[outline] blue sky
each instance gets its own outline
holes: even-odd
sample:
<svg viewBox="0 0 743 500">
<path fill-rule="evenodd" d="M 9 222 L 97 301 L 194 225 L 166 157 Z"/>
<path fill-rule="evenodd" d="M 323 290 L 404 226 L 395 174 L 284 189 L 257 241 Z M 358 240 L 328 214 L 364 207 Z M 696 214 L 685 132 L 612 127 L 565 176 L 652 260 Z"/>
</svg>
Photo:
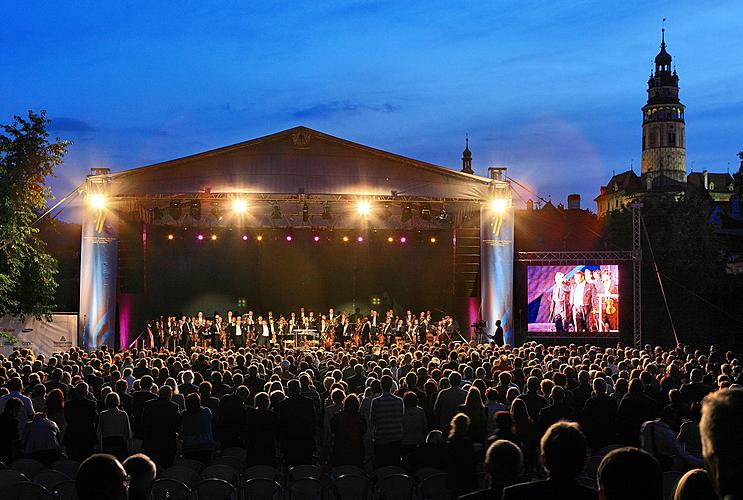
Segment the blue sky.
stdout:
<svg viewBox="0 0 743 500">
<path fill-rule="evenodd" d="M 688 169 L 737 170 L 736 152 L 743 149 L 743 40 L 740 36 L 742 2 L 553 2 L 503 1 L 210 2 L 26 2 L 2 0 L 6 21 L 0 33 L 0 123 L 28 109 L 47 110 L 54 134 L 75 142 L 51 186 L 60 196 L 81 182 L 91 167 L 132 168 L 242 141 L 302 124 L 347 139 L 433 163 L 459 168 L 465 133 L 469 134 L 476 172 L 485 174 L 489 165 L 507 165 L 511 176 L 533 187 L 541 196 L 563 201 L 568 193 L 580 192 L 589 208 L 596 209 L 592 200 L 613 172 L 640 166 L 641 114 L 651 62 L 659 48 L 661 19 L 667 17 L 667 43 L 679 72 L 682 102 L 686 105 Z"/>
</svg>

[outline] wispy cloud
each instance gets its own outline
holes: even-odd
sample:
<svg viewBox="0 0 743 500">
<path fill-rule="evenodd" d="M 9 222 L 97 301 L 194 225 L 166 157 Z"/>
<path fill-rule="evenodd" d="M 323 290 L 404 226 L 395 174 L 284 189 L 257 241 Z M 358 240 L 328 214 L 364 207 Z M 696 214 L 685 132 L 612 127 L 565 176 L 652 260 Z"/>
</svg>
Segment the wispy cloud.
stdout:
<svg viewBox="0 0 743 500">
<path fill-rule="evenodd" d="M 399 111 L 403 107 L 390 103 L 383 103 L 379 105 L 357 103 L 345 101 L 332 101 L 316 104 L 306 108 L 294 111 L 290 114 L 295 118 L 312 118 L 325 117 L 342 113 L 349 113 L 361 111 L 366 111 L 388 113 Z"/>
<path fill-rule="evenodd" d="M 49 126 L 49 130 L 59 132 L 91 133 L 97 129 L 94 126 L 87 122 L 79 119 L 67 117 L 58 117 L 56 118 L 52 118 Z"/>
</svg>

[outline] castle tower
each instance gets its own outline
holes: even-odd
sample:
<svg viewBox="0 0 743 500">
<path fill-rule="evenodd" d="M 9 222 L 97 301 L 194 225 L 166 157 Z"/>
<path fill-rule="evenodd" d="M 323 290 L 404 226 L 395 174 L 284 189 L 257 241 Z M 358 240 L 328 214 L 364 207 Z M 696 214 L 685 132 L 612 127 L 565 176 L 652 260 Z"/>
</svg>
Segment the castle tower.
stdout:
<svg viewBox="0 0 743 500">
<path fill-rule="evenodd" d="M 645 186 L 650 186 L 653 180 L 661 174 L 679 182 L 686 182 L 686 168 L 684 106 L 679 99 L 678 75 L 672 65 L 672 57 L 666 50 L 663 28 L 661 48 L 655 59 L 655 71 L 651 73 L 648 83 L 648 103 L 642 108 L 643 116 L 642 155 L 642 173 L 649 182 Z"/>
<path fill-rule="evenodd" d="M 463 152 L 462 161 L 462 167 L 461 172 L 467 173 L 472 175 L 474 172 L 472 168 L 472 155 L 469 149 L 468 144 L 468 137 L 466 137 L 466 146 Z"/>
</svg>

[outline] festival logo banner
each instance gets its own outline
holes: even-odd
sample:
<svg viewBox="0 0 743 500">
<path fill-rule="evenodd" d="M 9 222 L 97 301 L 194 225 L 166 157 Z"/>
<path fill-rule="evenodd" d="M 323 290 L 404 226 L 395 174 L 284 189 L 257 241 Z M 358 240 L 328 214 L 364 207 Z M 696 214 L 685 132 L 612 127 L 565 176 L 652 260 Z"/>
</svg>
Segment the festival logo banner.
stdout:
<svg viewBox="0 0 743 500">
<path fill-rule="evenodd" d="M 491 336 L 495 330 L 495 321 L 500 320 L 504 332 L 502 342 L 514 346 L 514 340 L 512 309 L 513 300 L 514 224 L 514 212 L 509 206 L 502 210 L 494 210 L 490 207 L 482 206 L 481 212 L 481 299 L 482 319 L 487 322 L 487 331 Z"/>
</svg>

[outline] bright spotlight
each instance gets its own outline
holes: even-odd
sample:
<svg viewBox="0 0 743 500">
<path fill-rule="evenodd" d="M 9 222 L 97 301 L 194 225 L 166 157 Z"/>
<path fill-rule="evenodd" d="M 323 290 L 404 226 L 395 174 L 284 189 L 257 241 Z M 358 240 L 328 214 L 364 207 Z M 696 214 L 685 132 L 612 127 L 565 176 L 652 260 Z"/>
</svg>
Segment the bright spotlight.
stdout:
<svg viewBox="0 0 743 500">
<path fill-rule="evenodd" d="M 216 234 L 212 234 L 211 236 L 211 240 L 214 241 L 218 240 L 217 239 L 217 235 Z"/>
<path fill-rule="evenodd" d="M 362 243 L 364 240 L 363 236 L 358 236 L 357 238 L 357 242 Z"/>
<path fill-rule="evenodd" d="M 197 236 L 197 240 L 202 241 L 204 240 L 204 235 L 202 234 L 198 234 Z"/>
<path fill-rule="evenodd" d="M 239 198 L 233 200 L 232 205 L 233 211 L 236 213 L 241 214 L 247 211 L 247 202 L 243 199 L 239 199 Z"/>
<path fill-rule="evenodd" d="M 257 235 L 256 238 L 257 241 L 261 241 L 263 240 L 263 236 L 261 235 Z"/>
<path fill-rule="evenodd" d="M 320 241 L 320 237 L 316 235 L 316 236 L 313 237 L 313 241 L 315 242 L 319 242 Z"/>
<path fill-rule="evenodd" d="M 101 210 L 105 208 L 106 202 L 105 195 L 101 193 L 88 194 L 88 200 L 92 208 L 97 210 Z"/>
<path fill-rule="evenodd" d="M 490 201 L 490 209 L 496 212 L 503 212 L 507 209 L 508 203 L 507 205 L 507 200 L 503 198 L 496 198 Z"/>
<path fill-rule="evenodd" d="M 347 242 L 349 241 L 349 237 L 347 236 L 343 236 L 342 240 L 343 242 Z"/>
<path fill-rule="evenodd" d="M 436 237 L 431 237 L 430 240 L 431 243 L 436 243 L 437 240 Z"/>
<path fill-rule="evenodd" d="M 293 241 L 291 240 L 293 239 L 291 235 L 287 235 L 286 237 L 286 241 L 289 242 Z"/>
<path fill-rule="evenodd" d="M 395 240 L 394 239 L 392 236 L 389 236 L 387 239 L 388 242 L 391 243 Z"/>
<path fill-rule="evenodd" d="M 168 240 L 172 240 L 174 239 L 174 235 L 172 234 L 168 234 L 167 237 Z"/>
<path fill-rule="evenodd" d="M 369 215 L 371 210 L 371 204 L 367 201 L 360 201 L 357 205 L 357 210 L 360 215 L 365 216 Z"/>
<path fill-rule="evenodd" d="M 400 244 L 401 242 L 403 244 L 407 242 L 407 238 L 404 236 L 400 238 Z"/>
<path fill-rule="evenodd" d="M 243 235 L 242 238 L 243 241 L 247 241 L 248 240 L 248 236 L 247 235 Z"/>
</svg>

